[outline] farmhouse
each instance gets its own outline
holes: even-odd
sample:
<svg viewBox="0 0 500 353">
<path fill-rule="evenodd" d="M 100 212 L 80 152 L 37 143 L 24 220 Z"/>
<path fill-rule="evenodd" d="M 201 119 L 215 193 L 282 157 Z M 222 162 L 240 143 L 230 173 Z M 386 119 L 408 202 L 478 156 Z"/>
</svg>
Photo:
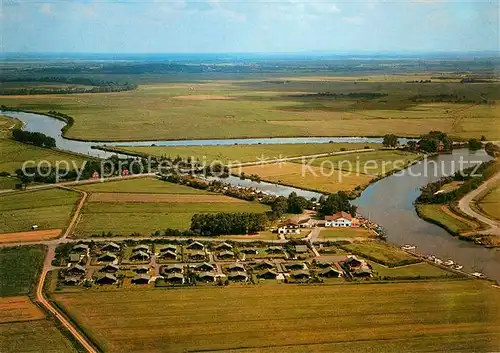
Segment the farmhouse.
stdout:
<svg viewBox="0 0 500 353">
<path fill-rule="evenodd" d="M 114 264 L 108 264 L 99 270 L 101 271 L 99 272 L 113 273 L 117 272 L 119 270 L 119 266 Z"/>
<path fill-rule="evenodd" d="M 73 252 L 87 252 L 89 250 L 89 246 L 86 244 L 76 244 L 72 249 Z"/>
<path fill-rule="evenodd" d="M 266 270 L 258 275 L 259 278 L 266 279 L 276 279 L 277 275 L 278 275 L 277 272 L 276 272 L 272 270 Z"/>
<path fill-rule="evenodd" d="M 241 264 L 235 263 L 236 264 L 232 264 L 228 266 L 227 265 L 227 270 L 231 272 L 243 272 L 245 271 L 245 267 Z"/>
<path fill-rule="evenodd" d="M 197 241 L 191 243 L 185 248 L 192 250 L 202 250 L 204 249 L 204 245 L 201 243 Z"/>
<path fill-rule="evenodd" d="M 318 275 L 321 277 L 332 278 L 336 278 L 341 277 L 341 272 L 332 267 L 328 267 L 319 272 Z"/>
<path fill-rule="evenodd" d="M 216 268 L 214 266 L 208 263 L 205 262 L 196 266 L 195 267 L 196 271 L 203 271 L 205 272 L 212 271 Z"/>
<path fill-rule="evenodd" d="M 175 260 L 177 257 L 176 253 L 170 250 L 163 251 L 163 248 L 162 251 L 158 256 L 161 259 L 166 259 Z"/>
<path fill-rule="evenodd" d="M 132 252 L 138 252 L 140 251 L 145 252 L 149 252 L 149 246 L 145 245 L 138 245 L 133 248 Z"/>
<path fill-rule="evenodd" d="M 236 272 L 232 272 L 228 274 L 228 279 L 235 281 L 245 281 L 249 278 L 248 277 L 245 272 L 238 271 Z"/>
<path fill-rule="evenodd" d="M 271 246 L 266 249 L 266 251 L 267 253 L 272 254 L 278 254 L 283 253 L 283 248 L 280 246 Z"/>
<path fill-rule="evenodd" d="M 295 245 L 295 253 L 300 254 L 307 254 L 308 250 L 308 249 L 307 245 Z"/>
<path fill-rule="evenodd" d="M 166 276 L 165 280 L 169 283 L 174 284 L 183 284 L 184 282 L 184 277 L 182 274 L 178 273 L 170 273 Z"/>
<path fill-rule="evenodd" d="M 136 251 L 138 252 L 134 252 L 130 257 L 130 260 L 141 261 L 149 260 L 150 259 L 150 255 L 147 253 L 143 251 Z"/>
<path fill-rule="evenodd" d="M 188 255 L 191 260 L 195 260 L 199 261 L 200 260 L 204 260 L 206 256 L 204 251 L 193 251 Z"/>
<path fill-rule="evenodd" d="M 356 223 L 355 219 L 348 213 L 342 211 L 329 216 L 325 216 L 325 227 L 349 227 L 353 226 L 353 223 Z"/>
<path fill-rule="evenodd" d="M 277 230 L 278 234 L 300 234 L 300 224 L 296 222 L 289 220 L 279 225 Z"/>
<path fill-rule="evenodd" d="M 113 242 L 110 242 L 106 244 L 101 248 L 101 251 L 108 252 L 116 252 L 120 250 L 120 246 L 117 244 Z"/>
<path fill-rule="evenodd" d="M 71 276 L 81 276 L 85 274 L 85 267 L 79 264 L 77 264 L 70 267 L 70 268 L 66 270 L 66 274 L 70 275 Z"/>
<path fill-rule="evenodd" d="M 274 269 L 275 267 L 274 263 L 268 261 L 264 261 L 259 263 L 254 266 L 255 269 Z"/>
<path fill-rule="evenodd" d="M 108 252 L 98 257 L 98 261 L 101 262 L 112 262 L 116 260 L 117 260 L 117 256 L 112 253 Z"/>
<path fill-rule="evenodd" d="M 222 251 L 224 252 L 220 252 L 217 256 L 218 258 L 223 260 L 234 259 L 235 255 L 234 252 L 230 251 Z"/>
<path fill-rule="evenodd" d="M 292 278 L 301 280 L 305 279 L 309 279 L 310 277 L 310 275 L 308 271 L 303 270 L 299 270 L 292 273 L 291 276 Z"/>
<path fill-rule="evenodd" d="M 117 282 L 117 278 L 113 275 L 108 273 L 100 277 L 95 280 L 95 283 L 103 285 L 108 284 L 113 284 Z"/>
<path fill-rule="evenodd" d="M 225 251 L 229 251 L 233 249 L 233 246 L 229 244 L 224 242 L 225 243 L 220 244 L 215 247 L 216 250 L 220 251 L 225 250 Z"/>
<path fill-rule="evenodd" d="M 215 275 L 211 272 L 203 272 L 198 275 L 198 279 L 199 279 L 206 282 L 214 282 L 215 280 Z"/>
<path fill-rule="evenodd" d="M 298 263 L 293 263 L 287 264 L 285 265 L 288 271 L 289 270 L 302 270 L 306 268 L 305 264 L 301 262 L 296 262 Z"/>
<path fill-rule="evenodd" d="M 171 264 L 173 265 L 163 266 L 160 268 L 160 272 L 161 274 L 178 273 L 182 273 L 183 271 L 183 266 L 180 264 Z"/>
<path fill-rule="evenodd" d="M 244 248 L 239 251 L 242 253 L 252 255 L 257 255 L 258 253 L 258 249 L 256 248 L 250 247 L 252 248 Z"/>
<path fill-rule="evenodd" d="M 145 274 L 139 274 L 130 281 L 134 284 L 148 284 L 151 278 L 149 275 Z"/>
</svg>

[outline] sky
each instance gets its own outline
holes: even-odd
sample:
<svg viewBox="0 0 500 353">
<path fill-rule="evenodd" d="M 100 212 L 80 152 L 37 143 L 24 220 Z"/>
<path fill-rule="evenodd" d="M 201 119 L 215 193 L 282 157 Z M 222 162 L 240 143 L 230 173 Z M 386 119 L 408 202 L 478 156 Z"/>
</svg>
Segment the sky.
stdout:
<svg viewBox="0 0 500 353">
<path fill-rule="evenodd" d="M 0 44 L 3 52 L 80 52 L 103 53 L 143 53 L 272 52 L 303 52 L 318 51 L 338 53 L 363 52 L 399 52 L 498 51 L 500 47 L 499 1 L 495 0 L 466 1 L 462 0 L 346 0 L 342 1 L 322 0 L 318 1 L 296 0 L 65 0 L 0 0 Z"/>
</svg>

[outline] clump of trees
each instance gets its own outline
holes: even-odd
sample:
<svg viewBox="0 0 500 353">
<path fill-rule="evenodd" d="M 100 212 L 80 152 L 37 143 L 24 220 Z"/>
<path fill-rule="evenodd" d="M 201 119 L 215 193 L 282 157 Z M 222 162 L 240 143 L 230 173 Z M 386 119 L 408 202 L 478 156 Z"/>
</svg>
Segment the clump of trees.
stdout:
<svg viewBox="0 0 500 353">
<path fill-rule="evenodd" d="M 485 150 L 487 154 L 493 157 L 495 157 L 500 154 L 500 146 L 497 145 L 491 142 L 487 142 L 485 146 Z"/>
<path fill-rule="evenodd" d="M 52 148 L 56 147 L 55 139 L 44 134 L 39 132 L 31 132 L 22 130 L 17 128 L 12 130 L 12 137 L 17 141 L 25 143 L 34 145 L 40 147 L 48 148 Z"/>
<path fill-rule="evenodd" d="M 468 142 L 468 146 L 469 150 L 470 150 L 474 151 L 482 149 L 482 143 L 476 139 L 470 139 Z"/>
<path fill-rule="evenodd" d="M 384 147 L 397 147 L 399 143 L 399 140 L 397 136 L 393 134 L 387 134 L 383 136 L 383 141 L 382 143 Z"/>
<path fill-rule="evenodd" d="M 281 196 L 276 198 L 271 205 L 272 212 L 274 217 L 278 218 L 282 216 L 283 214 L 288 213 L 298 214 L 302 213 L 306 209 L 311 209 L 313 206 L 312 202 L 303 197 L 299 196 L 293 191 L 288 198 Z"/>
<path fill-rule="evenodd" d="M 451 138 L 445 133 L 440 131 L 431 131 L 427 134 L 422 136 L 421 137 L 418 143 L 418 147 L 420 151 L 426 153 L 447 152 L 452 150 L 453 146 L 453 142 Z"/>
<path fill-rule="evenodd" d="M 238 234 L 250 234 L 265 230 L 268 223 L 268 219 L 266 215 L 262 213 L 217 213 L 215 214 L 194 214 L 191 220 L 191 225 L 190 230 L 194 233 L 199 235 L 208 236 Z"/>
<path fill-rule="evenodd" d="M 341 211 L 349 213 L 353 216 L 356 216 L 357 207 L 351 204 L 348 194 L 343 191 L 338 192 L 333 194 L 328 195 L 326 198 L 322 197 L 319 201 L 320 204 L 318 209 L 318 213 L 323 216 L 326 215 L 330 215 Z"/>
</svg>

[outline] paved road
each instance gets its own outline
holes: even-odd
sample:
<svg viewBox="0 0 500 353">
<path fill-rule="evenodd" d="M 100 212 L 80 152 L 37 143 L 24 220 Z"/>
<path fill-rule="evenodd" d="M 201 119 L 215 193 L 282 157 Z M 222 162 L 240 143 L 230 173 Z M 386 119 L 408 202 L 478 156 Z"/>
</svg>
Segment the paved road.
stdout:
<svg viewBox="0 0 500 353">
<path fill-rule="evenodd" d="M 500 173 L 498 173 L 486 181 L 477 188 L 466 195 L 459 201 L 459 207 L 461 211 L 470 216 L 480 220 L 489 226 L 490 228 L 480 233 L 491 234 L 495 235 L 500 236 L 500 222 L 489 218 L 482 214 L 477 212 L 469 206 L 472 200 L 481 193 L 485 191 L 492 185 L 500 179 Z"/>
</svg>

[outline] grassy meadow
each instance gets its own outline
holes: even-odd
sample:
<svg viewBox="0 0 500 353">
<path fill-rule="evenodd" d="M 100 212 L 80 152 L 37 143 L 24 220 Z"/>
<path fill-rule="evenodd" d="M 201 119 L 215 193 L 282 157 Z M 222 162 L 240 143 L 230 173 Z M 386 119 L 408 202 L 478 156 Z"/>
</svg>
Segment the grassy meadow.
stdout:
<svg viewBox="0 0 500 353">
<path fill-rule="evenodd" d="M 331 80 L 320 78 L 296 77 L 293 81 L 284 76 L 275 81 L 259 79 L 235 80 L 200 80 L 195 83 L 169 83 L 137 77 L 141 84 L 136 91 L 95 94 L 0 96 L 0 103 L 7 106 L 44 112 L 55 110 L 73 116 L 76 122 L 67 132 L 67 136 L 73 138 L 108 141 L 176 139 L 196 139 L 240 137 L 349 136 L 379 136 L 389 133 L 405 136 L 418 136 L 432 130 L 440 130 L 462 138 L 485 136 L 491 140 L 500 138 L 499 114 L 494 105 L 440 102 L 434 103 L 432 97 L 439 94 L 454 94 L 472 102 L 483 94 L 491 101 L 500 99 L 497 83 L 462 84 L 458 82 L 407 83 L 409 76 L 375 81 L 366 80 L 361 76 L 346 76 L 341 80 Z M 348 97 L 349 93 L 367 93 L 371 92 L 386 93 L 385 97 L 378 98 Z M 327 92 L 344 96 L 321 96 L 317 92 Z M 431 97 L 418 102 L 414 100 L 415 96 Z M 106 112 L 106 119 L 102 119 L 102 112 Z"/>
<path fill-rule="evenodd" d="M 324 239 L 331 240 L 347 238 L 369 238 L 374 237 L 374 234 L 369 230 L 365 228 L 347 227 L 345 228 L 326 228 L 321 230 L 318 237 L 320 239 Z"/>
<path fill-rule="evenodd" d="M 488 216 L 494 219 L 500 220 L 500 183 L 497 183 L 494 187 L 487 192 L 485 196 L 481 198 L 481 199 L 478 203 L 479 208 Z"/>
<path fill-rule="evenodd" d="M 17 296 L 30 294 L 33 290 L 36 283 L 38 272 L 42 265 L 45 255 L 45 251 L 43 247 L 19 247 L 17 248 L 4 248 L 0 249 L 0 296 Z"/>
<path fill-rule="evenodd" d="M 225 351 L 260 352 L 334 352 L 471 351 L 496 351 L 500 345 L 500 302 L 499 292 L 479 281 L 462 280 L 456 281 L 372 284 L 368 285 L 278 285 L 239 287 L 197 287 L 180 290 L 102 291 L 52 294 L 55 299 L 66 311 L 105 352 L 121 352 L 125 351 L 146 352 Z"/>
<path fill-rule="evenodd" d="M 359 254 L 366 257 L 381 263 L 385 263 L 389 265 L 396 265 L 403 261 L 419 262 L 419 260 L 396 247 L 387 243 L 378 241 L 370 241 L 368 242 L 355 242 L 341 246 L 345 249 L 355 254 Z"/>
<path fill-rule="evenodd" d="M 119 147 L 112 148 L 113 150 L 137 153 L 147 156 L 168 156 L 174 158 L 179 156 L 185 159 L 189 157 L 194 157 L 199 159 L 202 163 L 205 161 L 209 163 L 214 160 L 220 161 L 226 164 L 231 163 L 260 161 L 263 160 L 273 160 L 282 158 L 321 154 L 337 152 L 344 150 L 353 150 L 364 149 L 365 147 L 374 148 L 380 148 L 381 144 L 355 143 L 320 143 L 316 144 L 272 144 L 250 145 L 214 146 L 191 146 L 173 147 L 163 146 L 139 147 L 135 146 Z"/>
<path fill-rule="evenodd" d="M 374 262 L 370 262 L 371 266 L 378 276 L 383 277 L 387 277 L 396 279 L 401 278 L 407 278 L 414 277 L 412 278 L 423 277 L 430 278 L 434 277 L 438 277 L 442 278 L 455 276 L 452 272 L 445 270 L 431 264 L 424 262 L 403 266 L 390 268 L 376 263 Z"/>
<path fill-rule="evenodd" d="M 421 216 L 422 218 L 430 220 L 443 226 L 451 232 L 456 234 L 473 231 L 479 226 L 476 223 L 454 214 L 450 211 L 445 211 L 447 205 L 433 204 L 418 204 L 416 207 L 417 211 Z"/>
<path fill-rule="evenodd" d="M 8 233 L 30 231 L 32 225 L 38 225 L 38 230 L 51 229 L 58 229 L 65 228 L 70 219 L 71 215 L 76 204 L 80 197 L 79 193 L 54 188 L 54 189 L 35 191 L 25 191 L 12 194 L 0 195 L 0 233 Z"/>
</svg>

